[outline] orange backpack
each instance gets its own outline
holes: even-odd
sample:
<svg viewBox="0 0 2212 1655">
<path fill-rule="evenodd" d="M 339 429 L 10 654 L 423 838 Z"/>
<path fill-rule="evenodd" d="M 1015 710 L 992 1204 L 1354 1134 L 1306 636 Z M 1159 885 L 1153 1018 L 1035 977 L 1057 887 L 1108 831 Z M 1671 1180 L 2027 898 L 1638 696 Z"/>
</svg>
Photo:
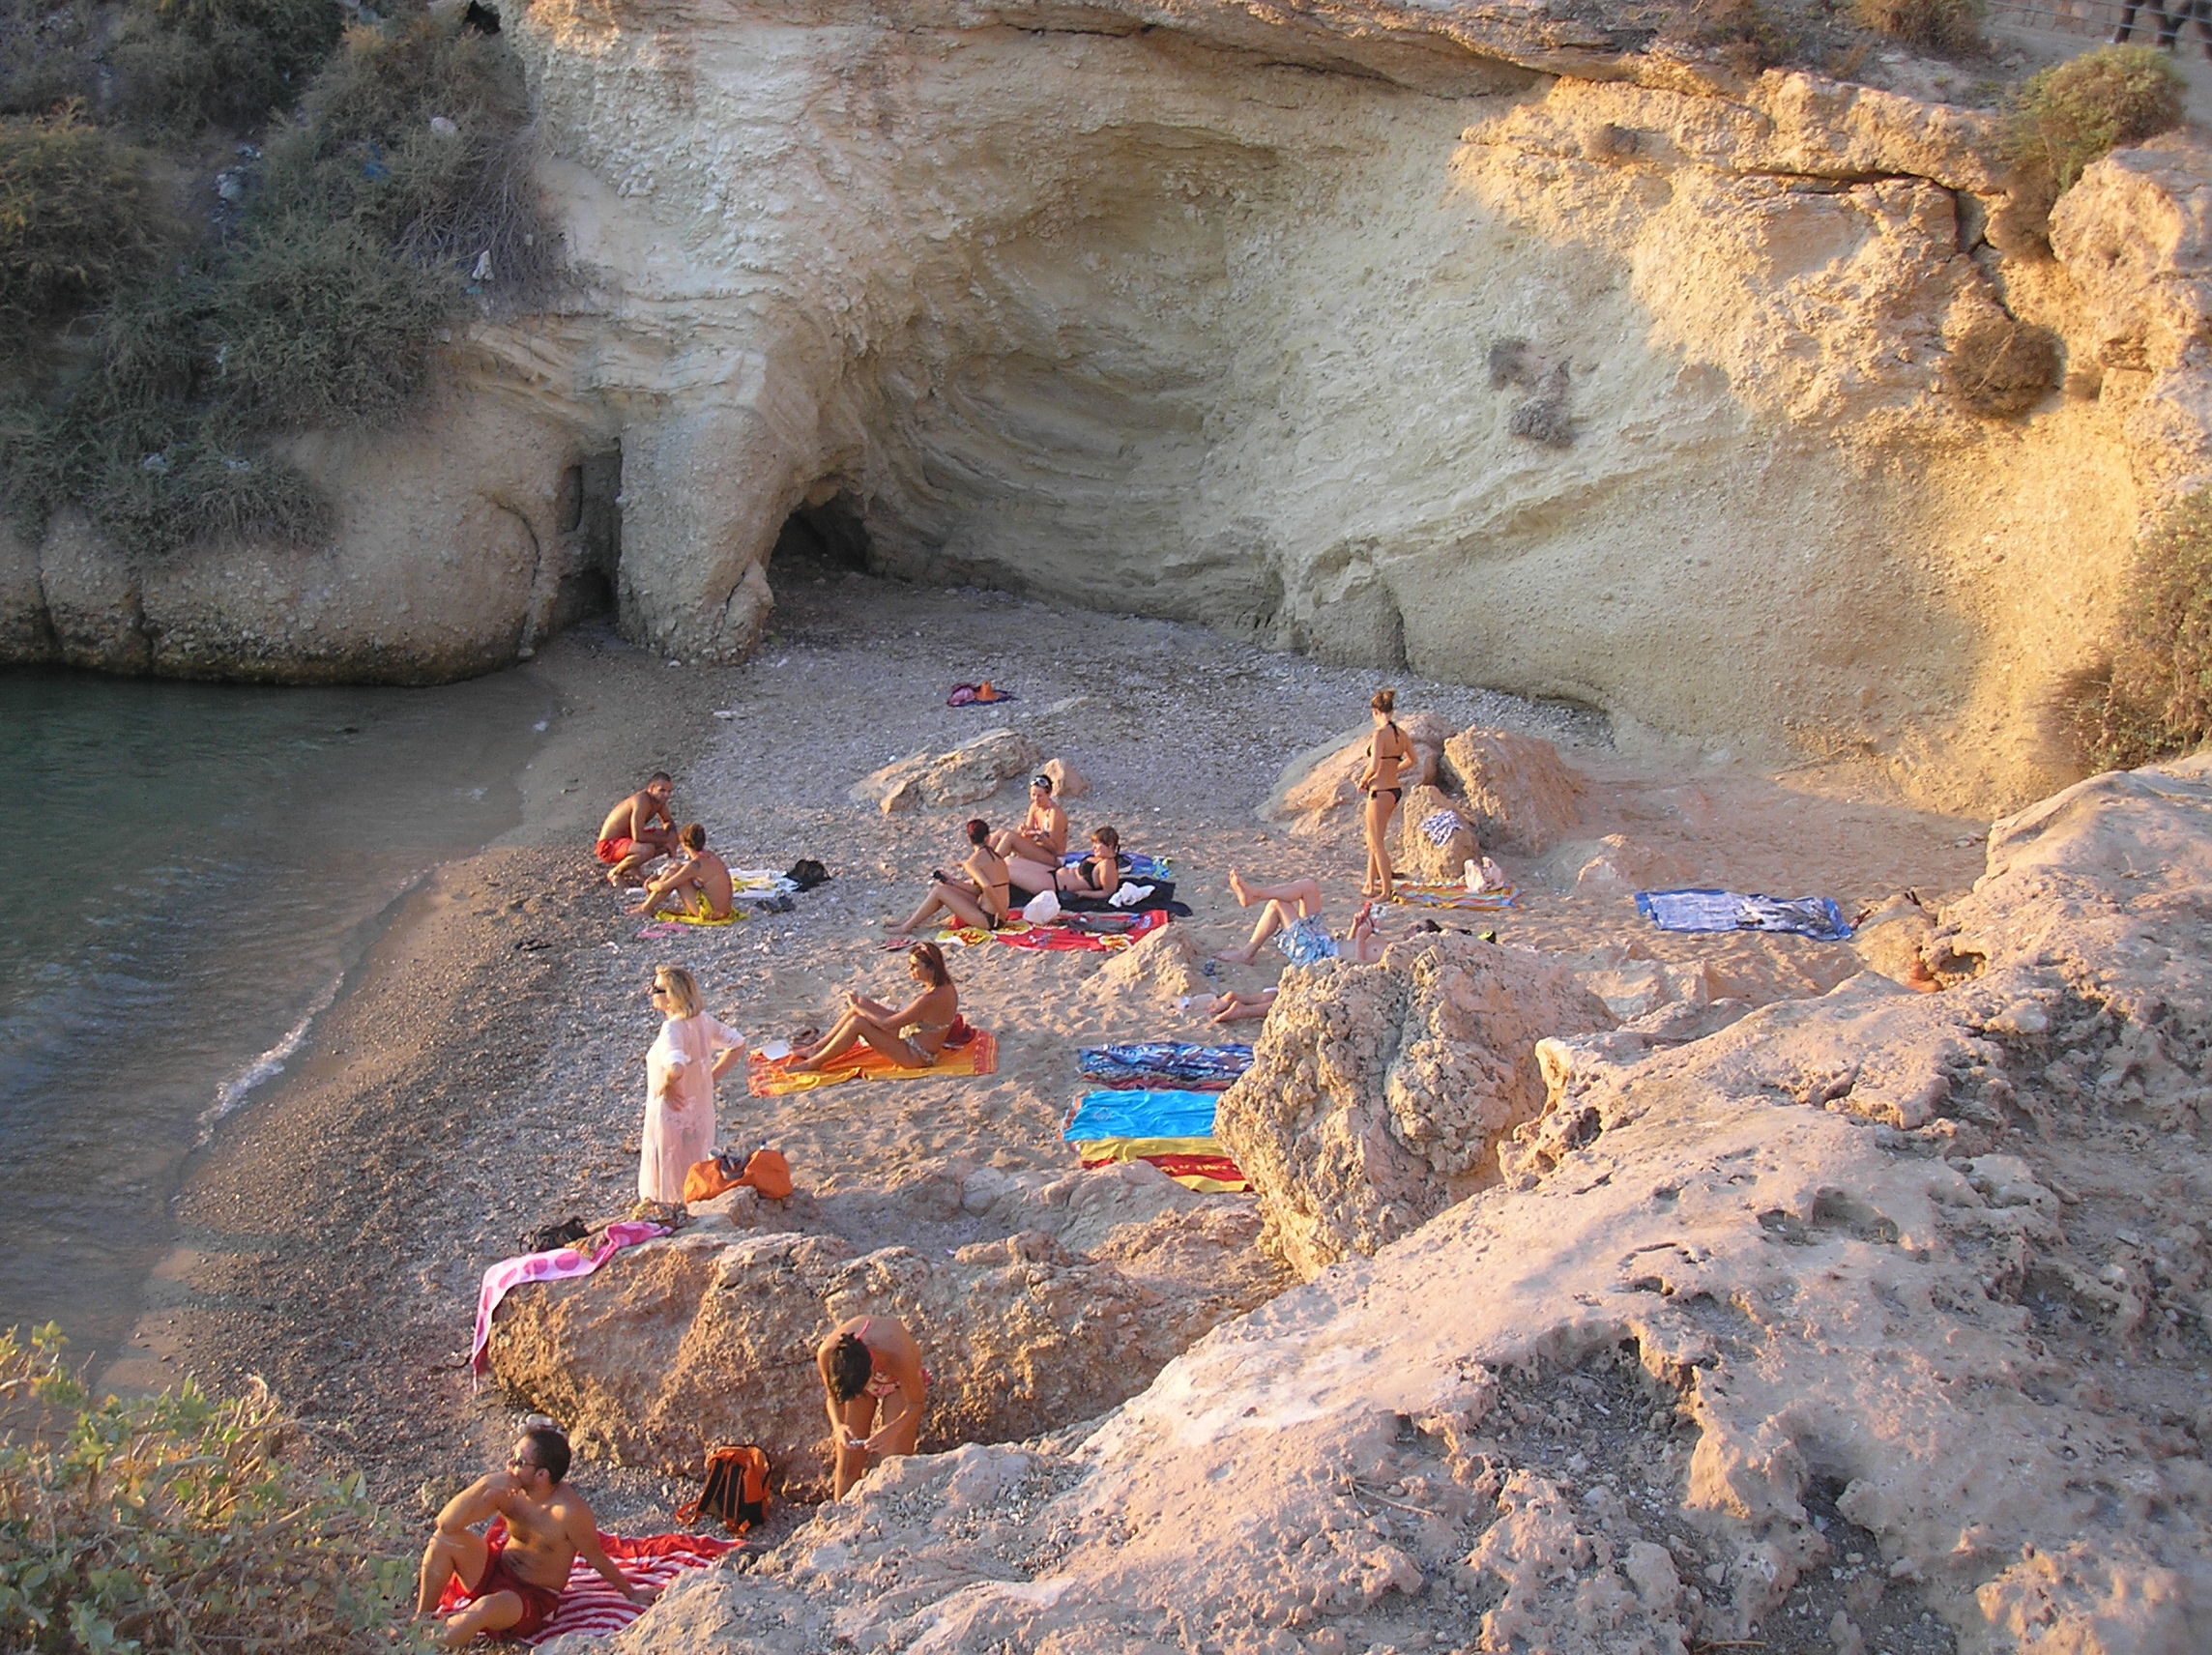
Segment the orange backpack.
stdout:
<svg viewBox="0 0 2212 1655">
<path fill-rule="evenodd" d="M 676 1512 L 676 1521 L 688 1525 L 704 1518 L 718 1519 L 732 1534 L 742 1535 L 767 1521 L 771 1508 L 770 1464 L 764 1450 L 756 1444 L 719 1444 L 709 1451 L 704 1484 L 700 1495 Z"/>
</svg>

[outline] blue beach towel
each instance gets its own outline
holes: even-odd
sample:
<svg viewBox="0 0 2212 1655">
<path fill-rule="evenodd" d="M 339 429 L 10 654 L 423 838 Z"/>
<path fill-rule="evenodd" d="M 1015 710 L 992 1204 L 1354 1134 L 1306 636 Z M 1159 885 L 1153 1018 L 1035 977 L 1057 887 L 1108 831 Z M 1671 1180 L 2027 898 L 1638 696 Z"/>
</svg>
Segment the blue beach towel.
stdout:
<svg viewBox="0 0 2212 1655">
<path fill-rule="evenodd" d="M 1783 899 L 1708 889 L 1684 889 L 1636 893 L 1638 912 L 1662 930 L 1696 933 L 1745 930 L 1796 934 L 1826 942 L 1848 942 L 1852 934 L 1835 900 L 1821 896 Z"/>
<path fill-rule="evenodd" d="M 1080 1069 L 1086 1077 L 1112 1083 L 1162 1079 L 1181 1082 L 1190 1087 L 1224 1086 L 1242 1074 L 1252 1061 L 1253 1050 L 1249 1044 L 1201 1045 L 1169 1041 L 1121 1042 L 1098 1048 L 1084 1048 L 1079 1055 Z"/>
<path fill-rule="evenodd" d="M 1212 1136 L 1218 1095 L 1210 1092 L 1121 1089 L 1095 1091 L 1084 1095 L 1062 1128 L 1063 1140 L 1073 1143 L 1123 1138 L 1205 1138 Z"/>
</svg>

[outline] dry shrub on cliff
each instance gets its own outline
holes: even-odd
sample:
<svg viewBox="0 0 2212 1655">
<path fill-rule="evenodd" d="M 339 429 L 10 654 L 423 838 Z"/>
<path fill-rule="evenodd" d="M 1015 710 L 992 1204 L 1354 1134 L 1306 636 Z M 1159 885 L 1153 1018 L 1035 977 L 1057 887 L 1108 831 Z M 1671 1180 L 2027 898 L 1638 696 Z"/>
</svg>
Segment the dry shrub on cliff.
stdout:
<svg viewBox="0 0 2212 1655">
<path fill-rule="evenodd" d="M 1568 365 L 1562 362 L 1554 367 L 1536 395 L 1515 407 L 1509 414 L 1507 427 L 1509 434 L 1529 439 L 1551 447 L 1563 448 L 1571 445 L 1573 438 L 1572 421 L 1568 408 Z"/>
<path fill-rule="evenodd" d="M 2139 544 L 2121 607 L 2121 636 L 2108 663 L 2076 676 L 2060 694 L 2060 712 L 2084 761 L 2096 769 L 2129 768 L 2192 749 L 2212 737 L 2212 490 L 2175 503 Z"/>
<path fill-rule="evenodd" d="M 1713 52 L 1740 73 L 1751 74 L 1784 62 L 1796 53 L 1801 41 L 1790 22 L 1756 0 L 1696 0 L 1662 32 L 1662 40 L 1671 46 Z"/>
<path fill-rule="evenodd" d="M 1963 54 L 1980 50 L 1985 44 L 1982 31 L 1987 13 L 1986 0 L 1853 0 L 1852 15 L 1860 26 L 1925 50 L 1949 54 Z"/>
<path fill-rule="evenodd" d="M 2001 313 L 1976 319 L 1952 341 L 1945 387 L 1977 412 L 2005 419 L 2026 413 L 2049 392 L 2058 379 L 2061 351 L 2058 335 L 2049 328 L 2023 323 Z"/>
<path fill-rule="evenodd" d="M 49 1327 L 23 1343 L 14 1331 L 0 1336 L 0 1407 L 39 1422 L 0 1437 L 0 1644 L 13 1650 L 98 1655 L 134 1650 L 236 1651 L 250 1655 L 311 1649 L 338 1655 L 393 1648 L 408 1568 L 405 1539 L 369 1504 L 359 1476 L 338 1477 L 304 1443 L 263 1386 L 230 1402 L 209 1398 L 191 1384 L 152 1398 L 97 1398 L 61 1359 L 59 1335 Z"/>
<path fill-rule="evenodd" d="M 2140 143 L 2181 124 L 2187 86 L 2167 54 L 2149 46 L 2108 45 L 2037 73 L 2022 86 L 2009 112 L 2005 138 L 2008 157 L 2054 195 L 2068 189 L 2087 166 L 2114 148 Z"/>
<path fill-rule="evenodd" d="M 212 126 L 241 131 L 260 126 L 274 110 L 290 104 L 339 39 L 342 15 L 335 0 L 131 0 L 112 60 L 122 79 L 122 106 L 132 122 L 150 131 L 188 135 Z"/>
<path fill-rule="evenodd" d="M 156 245 L 141 189 L 146 158 L 140 151 L 84 123 L 73 105 L 48 118 L 0 120 L 0 338 L 17 344 L 30 325 L 100 303 L 145 269 Z"/>
</svg>

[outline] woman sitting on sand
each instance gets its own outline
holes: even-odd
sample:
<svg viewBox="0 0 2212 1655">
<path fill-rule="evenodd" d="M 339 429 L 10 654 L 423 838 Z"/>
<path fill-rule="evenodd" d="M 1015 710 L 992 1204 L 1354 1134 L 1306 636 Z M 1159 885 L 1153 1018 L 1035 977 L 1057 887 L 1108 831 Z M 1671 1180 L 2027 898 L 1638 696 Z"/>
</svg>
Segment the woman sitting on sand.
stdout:
<svg viewBox="0 0 2212 1655">
<path fill-rule="evenodd" d="M 935 943 L 916 943 L 908 951 L 909 973 L 922 990 L 908 1005 L 895 1010 L 868 998 L 846 990 L 847 1008 L 825 1037 L 794 1054 L 788 1072 L 817 1072 L 862 1042 L 901 1068 L 917 1069 L 933 1067 L 958 1019 L 958 997 L 942 951 Z"/>
<path fill-rule="evenodd" d="M 965 881 L 939 871 L 933 874 L 928 897 L 903 923 L 886 925 L 896 935 L 909 934 L 941 914 L 950 915 L 963 926 L 991 930 L 1004 922 L 1010 908 L 1008 863 L 991 848 L 991 828 L 982 819 L 972 819 L 963 828 L 973 849 L 961 867 L 968 877 Z"/>
<path fill-rule="evenodd" d="M 1112 897 L 1121 883 L 1121 845 L 1117 829 L 1110 826 L 1098 828 L 1091 835 L 1091 853 L 1072 866 L 1049 867 L 1039 862 L 1018 857 L 1007 864 L 1015 889 L 1033 895 L 1051 889 L 1061 896 L 1103 899 Z"/>
<path fill-rule="evenodd" d="M 744 1038 L 704 1010 L 700 989 L 690 971 L 678 967 L 661 967 L 655 972 L 648 1001 L 665 1019 L 647 1058 L 648 1095 L 640 1138 L 639 1199 L 665 1204 L 682 1204 L 685 1176 L 691 1164 L 712 1156 L 715 1130 L 714 1083 L 745 1054 Z"/>
</svg>

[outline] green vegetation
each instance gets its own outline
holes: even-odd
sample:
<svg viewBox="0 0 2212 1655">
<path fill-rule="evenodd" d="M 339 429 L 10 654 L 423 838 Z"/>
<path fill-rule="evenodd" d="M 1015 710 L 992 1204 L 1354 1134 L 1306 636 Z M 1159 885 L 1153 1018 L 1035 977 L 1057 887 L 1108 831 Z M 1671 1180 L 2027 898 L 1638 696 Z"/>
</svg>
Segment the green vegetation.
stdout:
<svg viewBox="0 0 2212 1655">
<path fill-rule="evenodd" d="M 2151 46 L 2107 45 L 2040 73 L 2023 84 L 2014 100 L 2006 128 L 2009 158 L 2039 179 L 2053 197 L 2068 189 L 2087 166 L 2116 147 L 2139 143 L 2181 123 L 2187 87 L 2168 55 Z"/>
<path fill-rule="evenodd" d="M 2190 750 L 2212 738 L 2212 490 L 2188 497 L 2171 508 L 2139 545 L 2121 609 L 2122 637 L 2107 665 L 2080 676 L 2061 696 L 2061 711 L 2084 760 L 2097 769 L 2129 768 Z"/>
<path fill-rule="evenodd" d="M 213 537 L 248 535 L 300 542 L 328 530 L 329 507 L 276 449 L 294 431 L 390 425 L 423 392 L 438 341 L 476 294 L 527 303 L 555 277 L 557 242 L 538 225 L 528 185 L 527 102 L 515 65 L 496 41 L 420 15 L 346 34 L 289 117 L 268 133 L 257 166 L 224 174 L 238 208 L 219 210 L 199 238 L 147 232 L 146 179 L 159 162 L 68 113 L 0 131 L 0 313 L 46 321 L 43 341 L 16 328 L 15 392 L 0 397 L 0 492 L 28 533 L 65 504 L 83 508 L 112 541 L 138 554 L 161 555 Z M 300 52 L 317 40 L 321 12 L 297 0 L 133 0 L 132 18 L 203 44 L 278 28 Z M 126 111 L 175 133 L 258 106 L 274 82 L 240 83 L 233 102 L 152 96 L 140 78 Z"/>
<path fill-rule="evenodd" d="M 125 107 L 131 121 L 153 131 L 188 135 L 213 125 L 232 130 L 253 128 L 291 103 L 339 39 L 342 19 L 336 0 L 131 0 L 112 60 L 123 77 Z"/>
<path fill-rule="evenodd" d="M 82 122 L 74 103 L 45 119 L 0 119 L 0 326 L 18 330 L 104 302 L 118 287 L 146 272 L 155 247 L 140 182 L 146 160 L 143 153 Z"/>
<path fill-rule="evenodd" d="M 1861 26 L 1924 50 L 1959 56 L 1984 47 L 1983 26 L 1987 14 L 1986 0 L 1853 0 L 1852 15 Z"/>
<path fill-rule="evenodd" d="M 13 1331 L 0 1336 L 0 1406 L 11 1417 L 39 1416 L 46 1427 L 0 1436 L 0 1646 L 41 1654 L 113 1655 L 155 1650 L 256 1655 L 306 1650 L 328 1655 L 393 1649 L 399 1639 L 394 1617 L 410 1574 L 405 1538 L 368 1502 L 358 1476 L 337 1477 L 303 1446 L 265 1387 L 233 1401 L 213 1400 L 189 1383 L 177 1392 L 138 1399 L 97 1398 L 62 1361 L 60 1335 L 49 1326 L 25 1343 Z"/>
<path fill-rule="evenodd" d="M 0 115 L 51 113 L 73 100 L 91 100 L 99 87 L 99 54 L 103 44 L 102 15 L 90 0 L 0 0 Z"/>
</svg>

